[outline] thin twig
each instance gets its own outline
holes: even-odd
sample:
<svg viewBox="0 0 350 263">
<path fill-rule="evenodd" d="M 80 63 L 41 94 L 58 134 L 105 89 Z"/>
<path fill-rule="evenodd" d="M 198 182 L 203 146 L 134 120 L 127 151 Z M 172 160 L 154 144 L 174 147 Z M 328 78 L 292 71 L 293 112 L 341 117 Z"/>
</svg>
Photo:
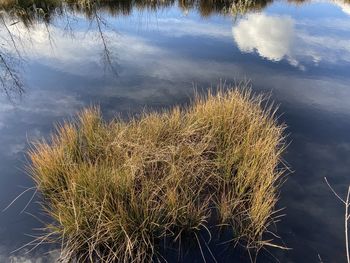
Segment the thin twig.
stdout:
<svg viewBox="0 0 350 263">
<path fill-rule="evenodd" d="M 326 183 L 333 193 L 345 206 L 344 224 L 345 232 L 345 243 L 346 249 L 347 263 L 350 263 L 349 243 L 348 236 L 348 221 L 350 216 L 349 213 L 348 209 L 350 204 L 349 205 L 350 193 L 350 185 L 348 188 L 346 199 L 347 200 L 345 200 L 338 195 L 336 191 L 332 188 L 328 181 L 326 177 L 324 177 Z"/>
</svg>

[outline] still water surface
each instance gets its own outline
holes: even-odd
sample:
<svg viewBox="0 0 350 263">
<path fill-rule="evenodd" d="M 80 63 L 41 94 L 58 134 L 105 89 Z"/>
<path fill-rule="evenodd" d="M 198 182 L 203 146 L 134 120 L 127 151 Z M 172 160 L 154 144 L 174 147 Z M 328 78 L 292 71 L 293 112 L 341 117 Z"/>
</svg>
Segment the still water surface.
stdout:
<svg viewBox="0 0 350 263">
<path fill-rule="evenodd" d="M 4 208 L 19 194 L 33 185 L 25 170 L 28 141 L 48 136 L 56 123 L 72 116 L 83 107 L 99 104 L 107 119 L 117 114 L 139 113 L 144 107 L 157 109 L 189 101 L 195 87 L 205 89 L 221 82 L 232 83 L 249 79 L 254 91 L 271 93 L 273 100 L 280 105 L 280 121 L 287 123 L 290 145 L 285 155 L 285 160 L 293 171 L 282 188 L 279 206 L 286 216 L 276 226 L 284 244 L 293 249 L 288 251 L 272 250 L 273 255 L 281 262 L 321 262 L 345 262 L 343 219 L 343 208 L 327 187 L 323 178 L 327 177 L 336 190 L 344 195 L 350 180 L 350 4 L 341 0 L 327 1 L 320 0 L 307 2 L 261 1 L 239 15 L 229 15 L 229 4 L 214 5 L 209 1 L 194 1 L 186 5 L 173 2 L 148 5 L 125 3 L 99 7 L 89 12 L 70 6 L 54 8 L 44 17 L 37 14 L 17 16 L 6 7 L 1 13 L 0 42 L 2 92 L 0 94 L 0 209 Z M 28 191 L 10 208 L 0 214 L 0 262 L 50 262 L 54 260 L 54 253 L 46 254 L 50 247 L 42 246 L 28 254 L 25 249 L 10 253 L 32 239 L 33 229 L 42 225 L 31 214 L 38 216 L 38 206 L 34 200 L 26 207 L 34 191 Z M 271 256 L 267 261 L 276 262 Z"/>
</svg>

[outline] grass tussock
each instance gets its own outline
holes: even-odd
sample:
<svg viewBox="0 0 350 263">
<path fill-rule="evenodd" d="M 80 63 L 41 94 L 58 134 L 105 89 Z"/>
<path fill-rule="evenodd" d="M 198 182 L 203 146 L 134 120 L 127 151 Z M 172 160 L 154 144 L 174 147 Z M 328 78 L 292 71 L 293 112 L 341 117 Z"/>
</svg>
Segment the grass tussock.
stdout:
<svg viewBox="0 0 350 263">
<path fill-rule="evenodd" d="M 103 120 L 98 108 L 88 108 L 80 113 L 76 121 L 65 123 L 59 127 L 49 143 L 44 142 L 36 143 L 30 153 L 31 161 L 31 173 L 44 200 L 43 205 L 47 213 L 54 219 L 55 223 L 48 225 L 49 235 L 62 242 L 62 259 L 68 261 L 74 259 L 82 262 L 99 260 L 103 262 L 148 262 L 162 259 L 158 249 L 164 239 L 181 243 L 182 238 L 192 236 L 197 240 L 201 232 L 210 232 L 215 228 L 222 228 L 232 233 L 232 246 L 243 243 L 246 248 L 260 248 L 271 243 L 263 237 L 273 222 L 274 209 L 277 199 L 277 192 L 282 170 L 278 168 L 284 146 L 283 133 L 284 127 L 276 124 L 273 107 L 263 107 L 263 96 L 253 96 L 249 90 L 230 89 L 225 91 L 209 92 L 203 96 L 197 95 L 191 105 L 184 109 L 177 107 L 162 113 L 146 113 L 129 121 L 116 119 L 108 123 Z"/>
</svg>

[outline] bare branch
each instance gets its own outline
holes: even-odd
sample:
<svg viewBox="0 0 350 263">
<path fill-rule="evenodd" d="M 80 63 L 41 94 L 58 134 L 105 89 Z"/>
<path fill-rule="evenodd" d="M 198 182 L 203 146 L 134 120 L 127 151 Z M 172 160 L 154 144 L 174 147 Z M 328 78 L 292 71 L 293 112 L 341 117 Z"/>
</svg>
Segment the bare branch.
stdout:
<svg viewBox="0 0 350 263">
<path fill-rule="evenodd" d="M 346 205 L 346 203 L 336 192 L 331 186 L 328 181 L 326 177 L 324 177 L 324 179 L 326 183 L 333 193 L 340 201 Z"/>
<path fill-rule="evenodd" d="M 328 181 L 326 177 L 324 177 L 325 180 L 328 186 L 334 194 L 345 206 L 345 213 L 344 217 L 345 217 L 344 221 L 345 235 L 345 243 L 346 249 L 347 263 L 350 263 L 349 241 L 348 234 L 348 221 L 350 216 L 349 213 L 349 208 L 350 191 L 350 187 L 349 185 L 345 202 L 343 198 L 341 198 L 331 186 Z"/>
</svg>

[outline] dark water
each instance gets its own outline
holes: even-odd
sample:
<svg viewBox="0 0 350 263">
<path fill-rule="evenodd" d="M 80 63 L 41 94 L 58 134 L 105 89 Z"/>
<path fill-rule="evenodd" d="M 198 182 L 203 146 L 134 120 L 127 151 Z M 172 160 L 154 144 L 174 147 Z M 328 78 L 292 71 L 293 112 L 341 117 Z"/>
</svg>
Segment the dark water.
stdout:
<svg viewBox="0 0 350 263">
<path fill-rule="evenodd" d="M 230 3 L 223 1 L 215 5 L 210 1 L 172 2 L 147 4 L 125 1 L 85 10 L 75 6 L 36 5 L 38 9 L 29 8 L 23 13 L 12 12 L 9 6 L 2 7 L 0 33 L 0 66 L 2 89 L 0 96 L 0 209 L 4 208 L 19 194 L 33 185 L 25 170 L 28 141 L 47 136 L 54 128 L 53 124 L 68 118 L 85 106 L 100 104 L 107 119 L 116 114 L 137 113 L 145 107 L 157 109 L 188 101 L 195 86 L 202 90 L 221 82 L 232 83 L 250 79 L 255 92 L 270 92 L 274 100 L 280 105 L 280 120 L 287 123 L 290 144 L 284 159 L 294 171 L 282 188 L 279 206 L 286 215 L 276 226 L 282 242 L 293 250 L 270 250 L 275 257 L 259 261 L 287 262 L 345 262 L 345 253 L 342 204 L 333 196 L 324 181 L 325 175 L 339 193 L 344 195 L 350 181 L 350 4 L 341 0 L 329 1 L 320 0 L 307 2 L 261 1 L 241 10 L 244 14 L 230 15 Z M 38 216 L 38 205 L 33 201 L 26 207 L 33 194 L 33 190 L 26 193 L 10 208 L 0 214 L 0 262 L 52 262 L 56 253 L 45 254 L 52 248 L 43 245 L 31 252 L 26 248 L 10 254 L 32 239 L 33 229 L 42 225 L 31 214 Z"/>
</svg>

